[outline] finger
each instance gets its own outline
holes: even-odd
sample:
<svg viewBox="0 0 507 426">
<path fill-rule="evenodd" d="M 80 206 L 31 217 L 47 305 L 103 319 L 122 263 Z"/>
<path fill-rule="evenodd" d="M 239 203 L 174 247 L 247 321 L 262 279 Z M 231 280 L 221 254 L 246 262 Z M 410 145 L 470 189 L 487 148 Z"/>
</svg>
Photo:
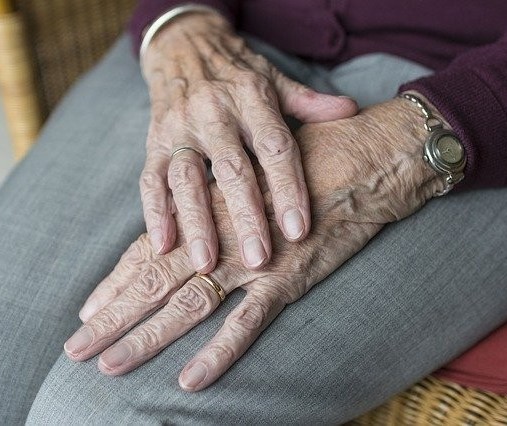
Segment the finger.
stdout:
<svg viewBox="0 0 507 426">
<path fill-rule="evenodd" d="M 113 271 L 98 285 L 88 298 L 79 313 L 80 319 L 84 322 L 88 321 L 97 312 L 121 294 L 125 289 L 129 285 L 137 278 L 144 264 L 152 260 L 152 251 L 147 240 L 146 235 L 143 235 L 131 245 L 123 255 Z"/>
<path fill-rule="evenodd" d="M 207 183 L 206 170 L 203 158 L 198 152 L 186 149 L 178 152 L 172 158 L 169 165 L 168 178 L 169 186 L 172 190 L 174 199 L 179 213 L 179 217 L 190 253 L 191 261 L 195 270 L 202 273 L 211 272 L 215 267 L 218 255 L 218 242 L 214 223 L 212 217 L 210 203 L 210 196 Z"/>
<path fill-rule="evenodd" d="M 187 265 L 187 256 L 183 247 L 172 251 L 171 255 L 162 257 L 144 267 L 139 276 L 116 298 L 96 314 L 85 324 L 65 343 L 64 348 L 69 358 L 78 361 L 83 361 L 95 355 L 109 346 L 139 322 L 164 305 L 174 292 L 186 282 L 193 272 Z"/>
<path fill-rule="evenodd" d="M 275 69 L 273 70 L 275 85 L 277 91 L 281 109 L 284 114 L 292 116 L 304 123 L 315 123 L 331 121 L 354 116 L 358 111 L 358 106 L 356 101 L 346 96 L 336 96 L 319 93 L 310 88 L 290 79 Z"/>
<path fill-rule="evenodd" d="M 179 381 L 181 388 L 187 391 L 198 391 L 205 388 L 214 382 L 234 364 L 254 342 L 261 333 L 283 309 L 285 304 L 275 297 L 260 293 L 249 293 L 227 318 L 223 326 L 215 336 L 185 367 L 180 374 Z"/>
<path fill-rule="evenodd" d="M 140 325 L 100 355 L 98 366 L 103 373 L 110 375 L 116 375 L 123 374 L 136 368 L 159 353 L 164 348 L 186 333 L 210 315 L 217 308 L 221 301 L 219 296 L 213 288 L 200 278 L 193 277 L 173 295 L 167 304 L 158 312 L 144 323 Z"/>
<path fill-rule="evenodd" d="M 212 170 L 219 188 L 222 192 L 237 236 L 243 263 L 248 269 L 257 269 L 261 267 L 271 258 L 271 245 L 268 222 L 265 215 L 264 200 L 260 191 L 252 165 L 240 142 L 240 135 L 236 132 L 231 132 L 231 128 L 220 121 L 211 126 L 207 126 L 212 148 L 211 154 Z"/>
<path fill-rule="evenodd" d="M 144 216 L 148 233 L 149 234 L 152 246 L 156 253 L 161 254 L 167 253 L 173 246 L 175 242 L 177 233 L 175 223 L 171 209 L 172 207 L 172 198 L 166 182 L 166 177 L 169 164 L 169 159 L 168 154 L 159 150 L 152 150 L 148 149 L 146 163 L 140 177 L 140 189 Z"/>
<path fill-rule="evenodd" d="M 261 92 L 267 95 L 260 98 L 251 98 L 248 113 L 244 115 L 243 119 L 251 133 L 253 149 L 265 173 L 266 180 L 271 191 L 275 215 L 278 225 L 287 240 L 292 241 L 297 241 L 305 238 L 310 230 L 311 223 L 309 198 L 304 176 L 299 149 L 297 144 L 279 112 L 275 94 L 267 88 Z"/>
<path fill-rule="evenodd" d="M 187 89 L 187 81 L 178 76 L 182 75 L 181 65 L 177 61 L 167 60 L 166 67 L 166 72 L 155 70 L 150 74 L 149 85 L 151 108 L 151 120 L 147 143 L 147 158 L 145 166 L 140 178 L 140 186 L 144 215 L 147 228 L 154 250 L 159 254 L 165 254 L 173 247 L 176 239 L 176 227 L 172 212 L 173 203 L 171 194 L 167 186 L 167 181 L 166 177 L 170 159 L 168 151 L 164 148 L 169 142 L 163 138 L 167 133 L 165 124 L 170 106 L 185 98 L 185 93 Z"/>
</svg>

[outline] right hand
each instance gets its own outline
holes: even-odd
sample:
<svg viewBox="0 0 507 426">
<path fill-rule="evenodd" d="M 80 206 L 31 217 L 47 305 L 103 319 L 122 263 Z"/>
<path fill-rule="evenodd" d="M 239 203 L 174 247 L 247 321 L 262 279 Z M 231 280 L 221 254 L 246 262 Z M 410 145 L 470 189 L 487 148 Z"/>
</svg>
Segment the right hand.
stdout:
<svg viewBox="0 0 507 426">
<path fill-rule="evenodd" d="M 271 243 L 262 195 L 245 147 L 254 153 L 264 171 L 273 199 L 273 206 L 278 226 L 288 241 L 299 241 L 306 237 L 310 229 L 310 204 L 298 147 L 281 114 L 292 115 L 304 123 L 330 121 L 353 116 L 357 111 L 357 104 L 349 98 L 320 94 L 285 77 L 263 57 L 252 52 L 241 38 L 234 34 L 227 21 L 216 13 L 194 13 L 179 17 L 162 30 L 150 44 L 143 65 L 150 91 L 152 114 L 147 143 L 147 158 L 140 182 L 146 226 L 155 252 L 165 254 L 173 247 L 176 237 L 176 228 L 173 214 L 177 208 L 194 270 L 207 274 L 214 269 L 218 255 L 217 235 L 212 217 L 204 158 L 210 159 L 218 187 L 222 191 L 239 245 L 242 262 L 248 269 L 258 269 L 267 263 L 271 255 Z M 172 157 L 174 151 L 187 146 L 194 150 L 181 150 Z"/>
</svg>

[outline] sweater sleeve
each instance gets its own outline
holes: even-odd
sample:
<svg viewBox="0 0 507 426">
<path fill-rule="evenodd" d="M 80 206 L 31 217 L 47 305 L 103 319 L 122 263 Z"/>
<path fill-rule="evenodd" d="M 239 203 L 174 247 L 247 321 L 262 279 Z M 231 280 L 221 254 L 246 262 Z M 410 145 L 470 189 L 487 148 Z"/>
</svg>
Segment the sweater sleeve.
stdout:
<svg viewBox="0 0 507 426">
<path fill-rule="evenodd" d="M 414 81 L 402 86 L 399 91 L 412 90 L 417 91 L 426 97 L 446 119 L 461 139 L 465 147 L 467 155 L 467 165 L 465 171 L 465 179 L 455 188 L 464 189 L 507 186 L 507 32 L 494 43 L 472 49 L 456 57 L 447 68 L 431 76 Z"/>
<path fill-rule="evenodd" d="M 146 27 L 167 11 L 176 7 L 190 3 L 195 4 L 200 4 L 212 7 L 216 9 L 220 12 L 235 26 L 239 12 L 239 6 L 240 0 L 191 0 L 187 1 L 181 0 L 139 0 L 138 4 L 129 23 L 129 30 L 132 40 L 134 52 L 137 56 L 141 44 L 143 31 Z"/>
</svg>

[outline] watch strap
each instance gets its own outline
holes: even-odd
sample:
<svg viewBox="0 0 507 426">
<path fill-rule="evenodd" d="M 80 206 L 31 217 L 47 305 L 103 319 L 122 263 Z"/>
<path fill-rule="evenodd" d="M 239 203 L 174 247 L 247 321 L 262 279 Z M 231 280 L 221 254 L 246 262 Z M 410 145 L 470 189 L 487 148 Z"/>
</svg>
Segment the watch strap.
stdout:
<svg viewBox="0 0 507 426">
<path fill-rule="evenodd" d="M 443 123 L 420 98 L 410 93 L 403 93 L 399 96 L 408 100 L 415 104 L 421 112 L 425 120 L 424 127 L 428 134 L 427 138 L 424 145 L 423 159 L 438 173 L 445 177 L 445 185 L 444 189 L 434 195 L 439 196 L 444 195 L 451 191 L 455 184 L 459 183 L 464 177 L 463 171 L 466 164 L 466 158 L 463 146 L 457 135 L 451 130 L 445 128 Z"/>
</svg>

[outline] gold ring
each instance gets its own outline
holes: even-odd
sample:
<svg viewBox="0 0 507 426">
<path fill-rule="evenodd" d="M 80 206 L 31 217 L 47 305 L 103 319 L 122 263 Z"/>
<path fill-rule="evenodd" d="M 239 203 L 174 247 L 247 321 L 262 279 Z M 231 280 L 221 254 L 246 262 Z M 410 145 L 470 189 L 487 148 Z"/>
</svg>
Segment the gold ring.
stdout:
<svg viewBox="0 0 507 426">
<path fill-rule="evenodd" d="M 200 278 L 210 285 L 220 298 L 221 301 L 224 301 L 226 296 L 225 292 L 221 286 L 213 279 L 209 276 L 205 274 L 197 273 L 196 272 L 194 276 Z"/>
<path fill-rule="evenodd" d="M 172 158 L 177 154 L 179 153 L 187 150 L 192 151 L 196 153 L 202 157 L 202 154 L 197 150 L 193 148 L 188 146 L 184 146 L 177 149 L 171 154 L 171 158 Z"/>
</svg>

